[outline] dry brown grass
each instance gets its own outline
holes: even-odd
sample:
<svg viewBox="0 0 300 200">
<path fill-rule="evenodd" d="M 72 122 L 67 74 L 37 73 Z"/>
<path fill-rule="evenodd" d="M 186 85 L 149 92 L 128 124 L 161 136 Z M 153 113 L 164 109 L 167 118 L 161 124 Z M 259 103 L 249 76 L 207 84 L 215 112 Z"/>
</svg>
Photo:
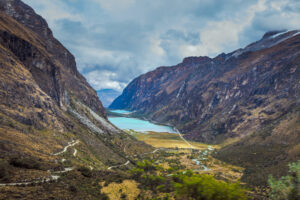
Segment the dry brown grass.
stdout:
<svg viewBox="0 0 300 200">
<path fill-rule="evenodd" d="M 180 148 L 187 149 L 191 148 L 196 149 L 207 149 L 209 145 L 202 143 L 194 142 L 190 142 L 189 140 L 189 144 L 183 140 L 182 140 L 178 134 L 170 133 L 164 133 L 154 132 L 142 133 L 131 131 L 127 132 L 129 133 L 135 137 L 139 140 L 144 142 L 157 148 Z M 218 146 L 213 146 L 214 148 L 218 148 Z M 192 145 L 193 147 L 190 146 Z"/>
<path fill-rule="evenodd" d="M 126 199 L 130 200 L 134 200 L 140 193 L 140 189 L 138 189 L 138 184 L 136 181 L 132 180 L 125 180 L 121 183 L 112 183 L 107 186 L 102 188 L 101 191 L 103 193 L 107 194 L 108 198 L 112 200 L 116 200 L 121 199 L 122 194 L 124 194 L 128 197 Z M 103 182 L 99 184 L 102 186 L 104 185 L 104 182 Z"/>
</svg>

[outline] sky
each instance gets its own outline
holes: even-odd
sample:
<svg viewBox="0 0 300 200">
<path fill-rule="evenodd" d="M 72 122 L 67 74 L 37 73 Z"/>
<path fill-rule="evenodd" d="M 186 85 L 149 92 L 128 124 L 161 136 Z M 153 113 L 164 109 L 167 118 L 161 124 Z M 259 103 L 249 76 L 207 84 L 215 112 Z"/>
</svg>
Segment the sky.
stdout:
<svg viewBox="0 0 300 200">
<path fill-rule="evenodd" d="M 300 0 L 22 0 L 33 8 L 36 12 L 46 19 L 56 38 L 75 56 L 78 69 L 96 90 L 105 89 L 112 89 L 120 91 L 133 79 L 141 74 L 162 66 L 171 66 L 181 62 L 185 56 L 207 56 L 214 57 L 223 52 L 228 53 L 245 46 L 261 38 L 265 32 L 273 30 L 294 29 L 300 29 Z"/>
</svg>

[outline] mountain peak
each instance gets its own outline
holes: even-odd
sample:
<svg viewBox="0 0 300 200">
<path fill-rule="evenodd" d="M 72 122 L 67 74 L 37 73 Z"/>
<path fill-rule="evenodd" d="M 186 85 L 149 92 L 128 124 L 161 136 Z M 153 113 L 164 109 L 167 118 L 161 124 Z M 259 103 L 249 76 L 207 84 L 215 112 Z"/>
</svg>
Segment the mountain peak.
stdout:
<svg viewBox="0 0 300 200">
<path fill-rule="evenodd" d="M 25 26 L 30 29 L 34 31 L 42 37 L 45 38 L 53 37 L 52 31 L 49 28 L 47 23 L 45 19 L 43 19 L 40 15 L 36 14 L 34 10 L 29 6 L 19 0 L 5 0 L 7 1 L 2 1 L 0 4 L 0 10 L 2 10 L 8 15 L 15 19 L 17 21 Z"/>
<path fill-rule="evenodd" d="M 189 64 L 202 63 L 206 62 L 211 60 L 212 59 L 206 56 L 198 56 L 200 57 L 194 56 L 190 56 L 192 57 L 187 57 L 183 59 L 182 63 L 185 64 Z"/>
<path fill-rule="evenodd" d="M 287 32 L 289 31 L 285 29 L 282 30 L 275 30 L 269 31 L 264 34 L 262 38 L 264 38 L 262 39 L 268 38 L 277 34 Z"/>
</svg>

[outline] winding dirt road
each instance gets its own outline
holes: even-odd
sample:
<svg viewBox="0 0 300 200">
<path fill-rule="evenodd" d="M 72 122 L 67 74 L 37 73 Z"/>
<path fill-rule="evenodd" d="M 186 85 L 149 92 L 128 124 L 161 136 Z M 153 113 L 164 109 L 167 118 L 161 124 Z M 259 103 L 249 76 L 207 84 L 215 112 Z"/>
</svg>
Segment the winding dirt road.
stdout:
<svg viewBox="0 0 300 200">
<path fill-rule="evenodd" d="M 64 147 L 65 148 L 61 151 L 57 153 L 52 154 L 56 156 L 57 155 L 59 155 L 65 153 L 69 147 L 72 147 L 79 143 L 79 140 L 74 141 L 73 139 L 71 142 L 68 142 L 68 145 Z"/>
<path fill-rule="evenodd" d="M 50 171 L 49 169 L 48 172 L 51 173 L 50 177 L 44 178 L 42 178 L 38 180 L 33 181 L 29 181 L 10 183 L 4 183 L 0 184 L 0 186 L 24 186 L 32 184 L 45 183 L 58 180 L 61 177 L 57 174 L 60 174 L 65 173 L 71 171 L 75 168 L 72 167 L 68 167 L 70 168 L 65 168 L 64 170 L 51 172 Z M 79 144 L 79 140 L 75 140 L 77 141 L 72 140 L 72 141 L 67 143 L 69 144 L 63 148 L 63 150 L 57 153 L 51 154 L 56 156 L 65 153 L 68 149 L 70 147 L 72 147 L 76 145 L 77 144 Z M 74 147 L 74 151 L 73 156 L 76 157 L 77 151 Z M 65 162 L 66 160 L 67 159 L 62 159 L 62 162 Z"/>
</svg>

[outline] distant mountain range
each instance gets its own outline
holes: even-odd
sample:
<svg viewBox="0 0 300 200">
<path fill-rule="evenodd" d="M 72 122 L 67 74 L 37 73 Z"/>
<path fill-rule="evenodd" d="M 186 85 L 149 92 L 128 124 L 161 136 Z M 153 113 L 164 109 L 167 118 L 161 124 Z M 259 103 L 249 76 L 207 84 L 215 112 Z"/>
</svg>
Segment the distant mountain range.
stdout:
<svg viewBox="0 0 300 200">
<path fill-rule="evenodd" d="M 261 40 L 228 54 L 223 53 L 214 58 L 204 57 L 187 57 L 179 64 L 169 67 L 160 67 L 155 70 L 142 75 L 133 80 L 124 90 L 122 94 L 111 104 L 110 108 L 132 110 L 138 115 L 157 122 L 174 126 L 181 131 L 186 139 L 211 143 L 226 144 L 232 144 L 220 150 L 218 156 L 223 159 L 247 168 L 245 175 L 256 174 L 249 182 L 254 180 L 257 182 L 266 180 L 266 175 L 272 173 L 279 174 L 286 169 L 287 162 L 300 159 L 299 143 L 300 139 L 300 31 L 294 30 L 292 31 L 274 31 L 266 33 Z"/>
<path fill-rule="evenodd" d="M 98 90 L 97 93 L 104 107 L 108 107 L 113 101 L 115 99 L 121 94 L 121 92 L 111 89 L 100 89 L 102 90 Z"/>
</svg>

